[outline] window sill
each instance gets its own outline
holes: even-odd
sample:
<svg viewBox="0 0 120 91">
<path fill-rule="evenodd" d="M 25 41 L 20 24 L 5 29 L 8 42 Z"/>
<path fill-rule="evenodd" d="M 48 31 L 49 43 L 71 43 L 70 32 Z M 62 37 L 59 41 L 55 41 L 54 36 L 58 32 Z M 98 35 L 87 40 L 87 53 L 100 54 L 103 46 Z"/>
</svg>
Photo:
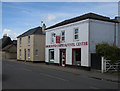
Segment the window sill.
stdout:
<svg viewBox="0 0 120 91">
<path fill-rule="evenodd" d="M 74 39 L 74 41 L 79 41 L 79 39 Z"/>
</svg>

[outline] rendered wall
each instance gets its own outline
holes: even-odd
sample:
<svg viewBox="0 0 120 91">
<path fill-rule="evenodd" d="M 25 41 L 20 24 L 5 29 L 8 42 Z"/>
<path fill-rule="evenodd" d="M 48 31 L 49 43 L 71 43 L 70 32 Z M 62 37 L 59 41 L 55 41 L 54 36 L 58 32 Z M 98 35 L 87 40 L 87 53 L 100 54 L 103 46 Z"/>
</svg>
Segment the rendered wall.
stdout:
<svg viewBox="0 0 120 91">
<path fill-rule="evenodd" d="M 88 44 L 89 44 L 88 37 L 88 19 L 74 23 L 69 24 L 62 26 L 52 29 L 47 30 L 46 33 L 46 45 L 50 45 L 57 44 L 55 43 L 52 44 L 51 41 L 51 33 L 54 33 L 59 36 L 61 33 L 61 31 L 65 31 L 65 42 L 61 43 L 62 44 L 73 43 L 84 42 L 88 42 Z M 66 49 L 66 64 L 71 65 L 72 65 L 72 48 L 81 48 L 81 66 L 85 66 L 89 67 L 90 66 L 89 57 L 89 45 L 80 45 L 82 46 L 76 46 L 60 47 L 56 47 L 46 48 L 46 52 L 45 56 L 46 56 L 45 62 L 49 62 L 49 49 L 54 49 L 55 59 L 54 63 L 59 63 L 60 58 L 59 55 L 60 55 L 59 53 L 60 49 Z M 74 40 L 74 30 L 75 28 L 79 28 L 79 40 L 77 41 Z"/>
</svg>

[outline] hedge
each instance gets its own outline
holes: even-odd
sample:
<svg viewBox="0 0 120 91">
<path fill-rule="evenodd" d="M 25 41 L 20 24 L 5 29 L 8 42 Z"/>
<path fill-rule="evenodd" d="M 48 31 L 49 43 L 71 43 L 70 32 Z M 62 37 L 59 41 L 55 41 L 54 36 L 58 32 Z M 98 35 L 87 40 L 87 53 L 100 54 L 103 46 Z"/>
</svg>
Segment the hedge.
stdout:
<svg viewBox="0 0 120 91">
<path fill-rule="evenodd" d="M 120 48 L 118 48 L 118 47 L 114 45 L 110 45 L 106 43 L 102 43 L 104 44 L 100 44 L 96 45 L 96 53 L 101 55 L 102 57 L 103 55 L 106 60 L 111 60 L 110 63 L 113 64 L 117 62 L 119 59 L 120 61 Z"/>
</svg>

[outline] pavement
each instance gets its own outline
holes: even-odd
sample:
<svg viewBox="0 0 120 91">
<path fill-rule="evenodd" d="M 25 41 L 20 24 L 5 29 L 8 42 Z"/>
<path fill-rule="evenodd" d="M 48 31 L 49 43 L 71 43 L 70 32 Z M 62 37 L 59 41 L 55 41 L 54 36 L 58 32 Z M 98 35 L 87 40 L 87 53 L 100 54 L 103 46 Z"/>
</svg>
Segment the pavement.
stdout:
<svg viewBox="0 0 120 91">
<path fill-rule="evenodd" d="M 34 66 L 39 66 L 45 68 L 56 70 L 60 71 L 59 70 L 66 72 L 71 73 L 78 75 L 86 76 L 87 77 L 96 79 L 100 80 L 104 80 L 109 81 L 120 83 L 120 77 L 119 79 L 120 73 L 116 72 L 112 73 L 101 73 L 101 71 L 99 70 L 94 70 L 92 69 L 91 71 L 87 71 L 82 69 L 67 67 L 63 67 L 55 65 L 49 64 L 49 65 L 45 63 L 34 63 L 30 62 L 18 61 L 13 59 L 11 60 L 7 60 L 9 61 L 18 63 L 23 64 Z"/>
</svg>

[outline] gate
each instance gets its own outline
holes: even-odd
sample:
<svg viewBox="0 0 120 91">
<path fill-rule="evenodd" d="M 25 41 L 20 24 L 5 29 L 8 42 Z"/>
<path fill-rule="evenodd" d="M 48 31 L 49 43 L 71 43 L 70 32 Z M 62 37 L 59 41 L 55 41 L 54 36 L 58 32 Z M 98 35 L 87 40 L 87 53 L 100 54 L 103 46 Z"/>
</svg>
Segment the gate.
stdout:
<svg viewBox="0 0 120 91">
<path fill-rule="evenodd" d="M 101 56 L 95 53 L 92 53 L 91 56 L 91 68 L 94 69 L 101 70 Z"/>
</svg>

